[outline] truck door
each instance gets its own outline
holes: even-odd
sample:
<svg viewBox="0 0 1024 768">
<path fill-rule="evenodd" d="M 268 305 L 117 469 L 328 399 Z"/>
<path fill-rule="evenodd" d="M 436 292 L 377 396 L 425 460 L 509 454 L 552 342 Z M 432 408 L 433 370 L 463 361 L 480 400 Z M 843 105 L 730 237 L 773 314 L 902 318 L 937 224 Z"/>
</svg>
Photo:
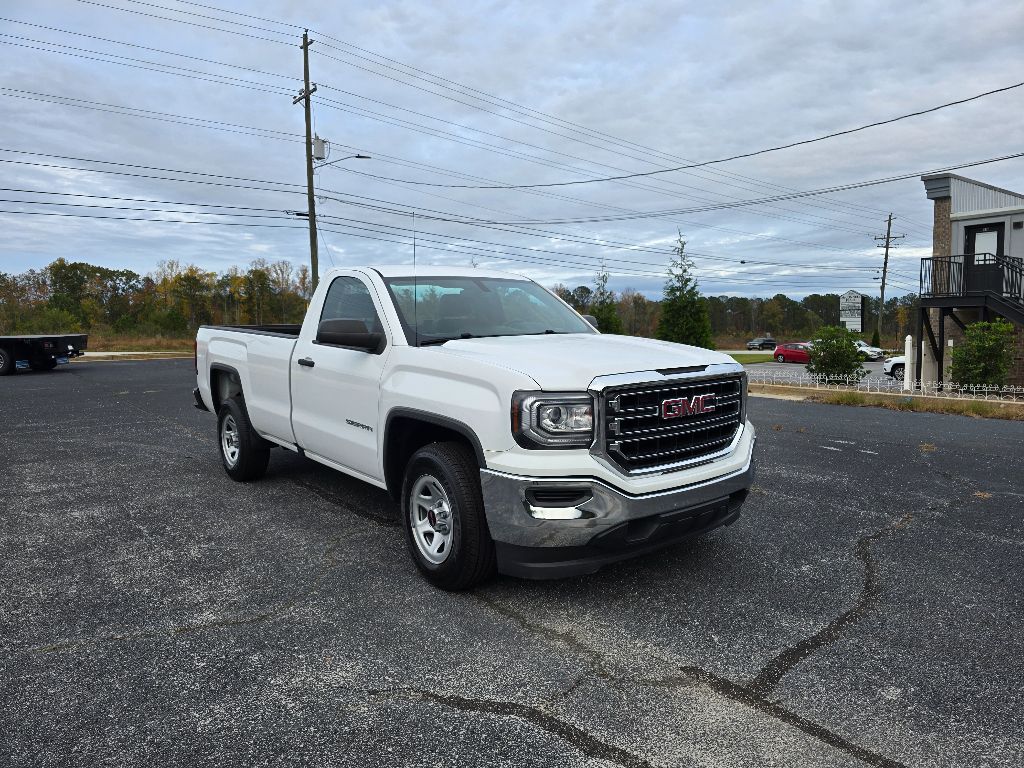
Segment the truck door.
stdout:
<svg viewBox="0 0 1024 768">
<path fill-rule="evenodd" d="M 378 416 L 381 379 L 389 345 L 386 340 L 383 351 L 374 352 L 316 342 L 316 325 L 310 334 L 305 328 L 296 345 L 291 362 L 292 423 L 297 444 L 306 451 L 380 480 L 378 465 Z M 360 278 L 340 275 L 331 281 L 317 325 L 326 320 L 350 320 L 363 322 L 368 332 L 385 332 L 374 294 Z"/>
</svg>

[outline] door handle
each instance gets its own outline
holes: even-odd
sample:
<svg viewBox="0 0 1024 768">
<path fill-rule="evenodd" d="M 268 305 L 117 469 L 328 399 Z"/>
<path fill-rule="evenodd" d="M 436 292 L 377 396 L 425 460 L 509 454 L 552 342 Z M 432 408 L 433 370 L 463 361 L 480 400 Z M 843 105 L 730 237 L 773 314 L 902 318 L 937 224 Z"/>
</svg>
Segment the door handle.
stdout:
<svg viewBox="0 0 1024 768">
<path fill-rule="evenodd" d="M 298 364 L 302 366 L 311 368 L 315 366 L 315 361 L 308 357 L 297 360 Z"/>
</svg>

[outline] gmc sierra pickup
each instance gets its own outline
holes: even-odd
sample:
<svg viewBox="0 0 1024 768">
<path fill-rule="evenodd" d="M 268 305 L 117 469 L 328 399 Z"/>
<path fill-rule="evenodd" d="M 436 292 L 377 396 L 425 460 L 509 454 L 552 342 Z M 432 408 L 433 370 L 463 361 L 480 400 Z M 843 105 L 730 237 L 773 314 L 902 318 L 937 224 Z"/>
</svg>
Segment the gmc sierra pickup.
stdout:
<svg viewBox="0 0 1024 768">
<path fill-rule="evenodd" d="M 439 588 L 466 589 L 497 572 L 536 579 L 594 572 L 602 565 L 693 537 L 736 520 L 753 478 L 754 429 L 746 418 L 746 378 L 743 368 L 727 356 L 704 349 L 646 339 L 601 334 L 554 294 L 526 278 L 486 270 L 394 267 L 331 269 L 315 291 L 302 326 L 200 327 L 196 347 L 196 406 L 217 414 L 219 453 L 228 476 L 239 481 L 255 480 L 266 471 L 270 447 L 279 446 L 387 490 L 399 501 L 409 552 L 422 574 Z"/>
</svg>

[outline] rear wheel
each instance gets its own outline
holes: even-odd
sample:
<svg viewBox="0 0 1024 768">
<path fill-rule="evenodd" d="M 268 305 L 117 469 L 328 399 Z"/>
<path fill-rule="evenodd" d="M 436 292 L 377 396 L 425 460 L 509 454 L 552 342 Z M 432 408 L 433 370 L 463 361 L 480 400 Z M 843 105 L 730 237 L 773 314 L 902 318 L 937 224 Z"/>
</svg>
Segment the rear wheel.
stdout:
<svg viewBox="0 0 1024 768">
<path fill-rule="evenodd" d="M 243 398 L 235 397 L 227 400 L 221 405 L 218 415 L 218 443 L 223 464 L 226 472 L 233 479 L 241 483 L 258 479 L 265 474 L 269 460 L 269 445 L 254 430 L 249 420 Z"/>
<path fill-rule="evenodd" d="M 14 372 L 15 366 L 13 357 L 7 349 L 0 348 L 0 376 L 8 375 Z"/>
<path fill-rule="evenodd" d="M 776 355 L 776 360 L 780 363 L 785 363 L 786 359 L 784 355 L 780 353 L 780 354 Z"/>
<path fill-rule="evenodd" d="M 415 563 L 426 579 L 439 588 L 452 591 L 469 589 L 490 577 L 495 571 L 495 550 L 486 521 L 479 480 L 479 467 L 469 447 L 457 442 L 431 443 L 415 453 L 407 465 L 402 492 L 402 510 L 408 548 Z"/>
<path fill-rule="evenodd" d="M 904 379 L 905 366 L 901 364 L 898 364 L 891 367 L 891 374 L 893 379 L 900 380 Z"/>
</svg>

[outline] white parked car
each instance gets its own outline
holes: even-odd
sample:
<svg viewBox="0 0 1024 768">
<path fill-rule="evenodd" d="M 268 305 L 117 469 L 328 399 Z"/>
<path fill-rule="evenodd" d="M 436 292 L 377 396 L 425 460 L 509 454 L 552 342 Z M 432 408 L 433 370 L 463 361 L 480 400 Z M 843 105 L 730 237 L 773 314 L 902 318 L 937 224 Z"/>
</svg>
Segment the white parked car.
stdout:
<svg viewBox="0 0 1024 768">
<path fill-rule="evenodd" d="M 874 361 L 881 359 L 884 355 L 884 351 L 880 348 L 869 345 L 863 341 L 858 339 L 854 343 L 860 352 L 866 359 Z"/>
<path fill-rule="evenodd" d="M 253 481 L 265 472 L 271 447 L 296 453 L 388 491 L 399 501 L 409 552 L 426 579 L 444 589 L 467 589 L 494 572 L 539 579 L 593 572 L 606 564 L 696 536 L 736 520 L 753 478 L 754 428 L 746 418 L 747 380 L 743 367 L 724 354 L 681 344 L 600 333 L 553 293 L 523 277 L 478 269 L 383 267 L 332 269 L 320 282 L 301 325 L 203 326 L 198 330 L 196 352 L 196 406 L 217 414 L 217 440 L 226 474 L 238 481 Z"/>
<path fill-rule="evenodd" d="M 883 373 L 899 380 L 903 379 L 905 370 L 905 356 L 885 358 L 883 365 Z"/>
</svg>

